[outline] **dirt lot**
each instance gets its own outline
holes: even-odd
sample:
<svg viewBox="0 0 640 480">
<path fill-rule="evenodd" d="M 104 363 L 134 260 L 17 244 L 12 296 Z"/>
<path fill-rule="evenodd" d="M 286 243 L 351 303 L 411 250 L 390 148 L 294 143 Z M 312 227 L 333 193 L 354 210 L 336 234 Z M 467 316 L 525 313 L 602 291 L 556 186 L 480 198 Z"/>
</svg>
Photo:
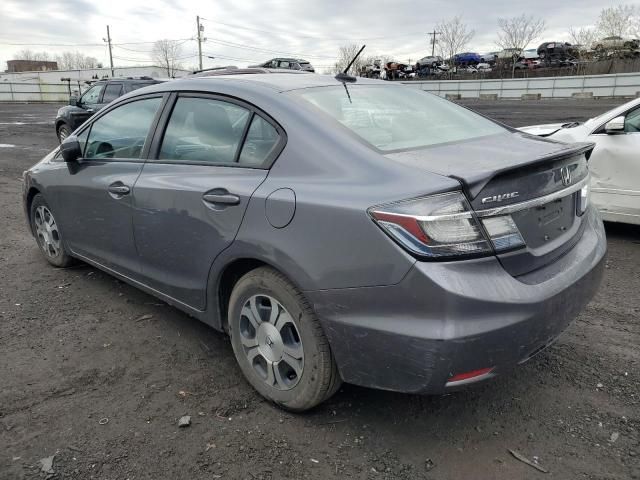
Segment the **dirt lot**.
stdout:
<svg viewBox="0 0 640 480">
<path fill-rule="evenodd" d="M 640 479 L 640 229 L 608 224 L 609 254 L 605 278 L 598 296 L 554 346 L 510 375 L 471 390 L 439 398 L 394 394 L 345 385 L 332 399 L 307 415 L 290 415 L 263 401 L 242 379 L 226 337 L 147 295 L 88 266 L 56 271 L 45 263 L 25 227 L 20 198 L 20 173 L 57 144 L 51 123 L 56 105 L 0 105 L 0 427 L 0 479 L 45 478 L 38 460 L 55 454 L 52 478 L 91 479 L 284 479 L 352 478 L 357 479 L 482 479 L 545 478 L 545 474 L 515 459 L 506 449 L 513 449 L 550 471 L 546 476 L 561 479 Z M 512 125 L 584 119 L 619 104 L 615 101 L 497 102 L 468 101 L 468 105 Z M 190 414 L 192 425 L 178 429 L 177 419 Z"/>
</svg>

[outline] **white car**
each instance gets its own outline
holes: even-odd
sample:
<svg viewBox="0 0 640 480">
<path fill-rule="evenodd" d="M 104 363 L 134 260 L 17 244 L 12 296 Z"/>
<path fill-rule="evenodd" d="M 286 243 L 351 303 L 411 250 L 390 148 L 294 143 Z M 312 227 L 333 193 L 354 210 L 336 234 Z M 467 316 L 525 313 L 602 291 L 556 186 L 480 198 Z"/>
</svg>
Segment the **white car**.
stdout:
<svg viewBox="0 0 640 480">
<path fill-rule="evenodd" d="M 589 160 L 589 166 L 591 177 L 591 201 L 597 206 L 604 220 L 640 225 L 640 98 L 631 101 L 583 123 L 548 124 L 518 128 L 523 132 L 565 142 L 594 142 L 596 146 Z"/>
<path fill-rule="evenodd" d="M 633 50 L 640 48 L 638 39 L 625 38 L 618 36 L 610 36 L 593 42 L 592 47 L 593 50 L 614 49 L 628 49 Z"/>
</svg>

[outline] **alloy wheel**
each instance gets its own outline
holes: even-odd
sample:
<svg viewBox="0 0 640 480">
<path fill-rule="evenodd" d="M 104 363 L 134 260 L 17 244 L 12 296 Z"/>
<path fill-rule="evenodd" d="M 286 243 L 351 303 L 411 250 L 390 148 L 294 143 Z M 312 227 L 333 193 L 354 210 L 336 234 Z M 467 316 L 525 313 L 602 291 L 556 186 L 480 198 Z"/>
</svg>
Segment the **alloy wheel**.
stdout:
<svg viewBox="0 0 640 480">
<path fill-rule="evenodd" d="M 258 376 L 268 385 L 273 388 L 284 391 L 289 390 L 296 386 L 300 379 L 304 368 L 304 350 L 298 329 L 293 319 L 287 310 L 274 297 L 259 294 L 249 298 L 243 307 L 240 316 L 239 333 L 244 353 L 249 363 Z"/>
<path fill-rule="evenodd" d="M 61 251 L 61 237 L 54 217 L 49 209 L 45 206 L 41 205 L 36 208 L 35 213 L 34 220 L 38 242 L 44 253 L 49 257 L 54 258 L 59 256 Z"/>
</svg>

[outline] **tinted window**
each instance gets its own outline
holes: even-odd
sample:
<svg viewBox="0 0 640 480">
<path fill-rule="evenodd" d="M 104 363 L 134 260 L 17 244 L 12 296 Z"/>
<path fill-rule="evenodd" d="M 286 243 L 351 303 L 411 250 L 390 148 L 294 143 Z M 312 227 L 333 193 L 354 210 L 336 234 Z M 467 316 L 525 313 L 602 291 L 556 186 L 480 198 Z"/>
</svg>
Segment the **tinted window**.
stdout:
<svg viewBox="0 0 640 480">
<path fill-rule="evenodd" d="M 84 104 L 94 104 L 98 103 L 99 98 L 102 91 L 104 87 L 104 84 L 95 85 L 85 92 L 85 93 L 81 98 L 81 102 Z"/>
<path fill-rule="evenodd" d="M 108 103 L 112 101 L 122 95 L 122 84 L 108 84 L 105 88 L 103 99 L 103 103 Z"/>
<path fill-rule="evenodd" d="M 203 98 L 184 98 L 178 98 L 165 132 L 159 157 L 162 160 L 193 161 L 213 163 L 230 163 L 234 162 L 251 111 L 237 105 L 222 101 Z"/>
<path fill-rule="evenodd" d="M 265 161 L 278 143 L 280 137 L 275 128 L 260 116 L 255 115 L 253 119 L 239 158 L 239 164 L 247 166 L 261 166 Z"/>
<path fill-rule="evenodd" d="M 640 132 L 640 108 L 636 108 L 627 114 L 625 118 L 625 126 L 624 131 L 633 133 Z"/>
<path fill-rule="evenodd" d="M 106 158 L 116 158 L 135 159 L 140 158 L 146 138 L 156 112 L 161 103 L 162 99 L 158 97 L 140 100 L 128 103 L 118 107 L 103 116 L 93 123 L 90 131 L 85 154 L 85 158 L 99 159 Z"/>
<path fill-rule="evenodd" d="M 310 88 L 294 92 L 322 111 L 329 115 L 373 146 L 384 151 L 422 147 L 449 142 L 465 140 L 505 132 L 504 128 L 473 112 L 441 98 L 416 89 L 406 87 L 353 85 L 336 87 Z"/>
</svg>

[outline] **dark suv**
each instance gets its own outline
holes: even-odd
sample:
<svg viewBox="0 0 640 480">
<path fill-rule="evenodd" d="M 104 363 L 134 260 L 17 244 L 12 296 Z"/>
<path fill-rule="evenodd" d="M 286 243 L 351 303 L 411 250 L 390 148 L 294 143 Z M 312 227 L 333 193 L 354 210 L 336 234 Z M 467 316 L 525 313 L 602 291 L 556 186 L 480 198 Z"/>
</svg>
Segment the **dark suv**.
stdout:
<svg viewBox="0 0 640 480">
<path fill-rule="evenodd" d="M 61 142 L 90 117 L 112 101 L 121 96 L 134 90 L 160 82 L 150 77 L 140 77 L 136 78 L 119 78 L 96 81 L 80 98 L 71 95 L 69 105 L 63 107 L 58 110 L 55 122 L 56 133 L 60 142 Z"/>
</svg>

